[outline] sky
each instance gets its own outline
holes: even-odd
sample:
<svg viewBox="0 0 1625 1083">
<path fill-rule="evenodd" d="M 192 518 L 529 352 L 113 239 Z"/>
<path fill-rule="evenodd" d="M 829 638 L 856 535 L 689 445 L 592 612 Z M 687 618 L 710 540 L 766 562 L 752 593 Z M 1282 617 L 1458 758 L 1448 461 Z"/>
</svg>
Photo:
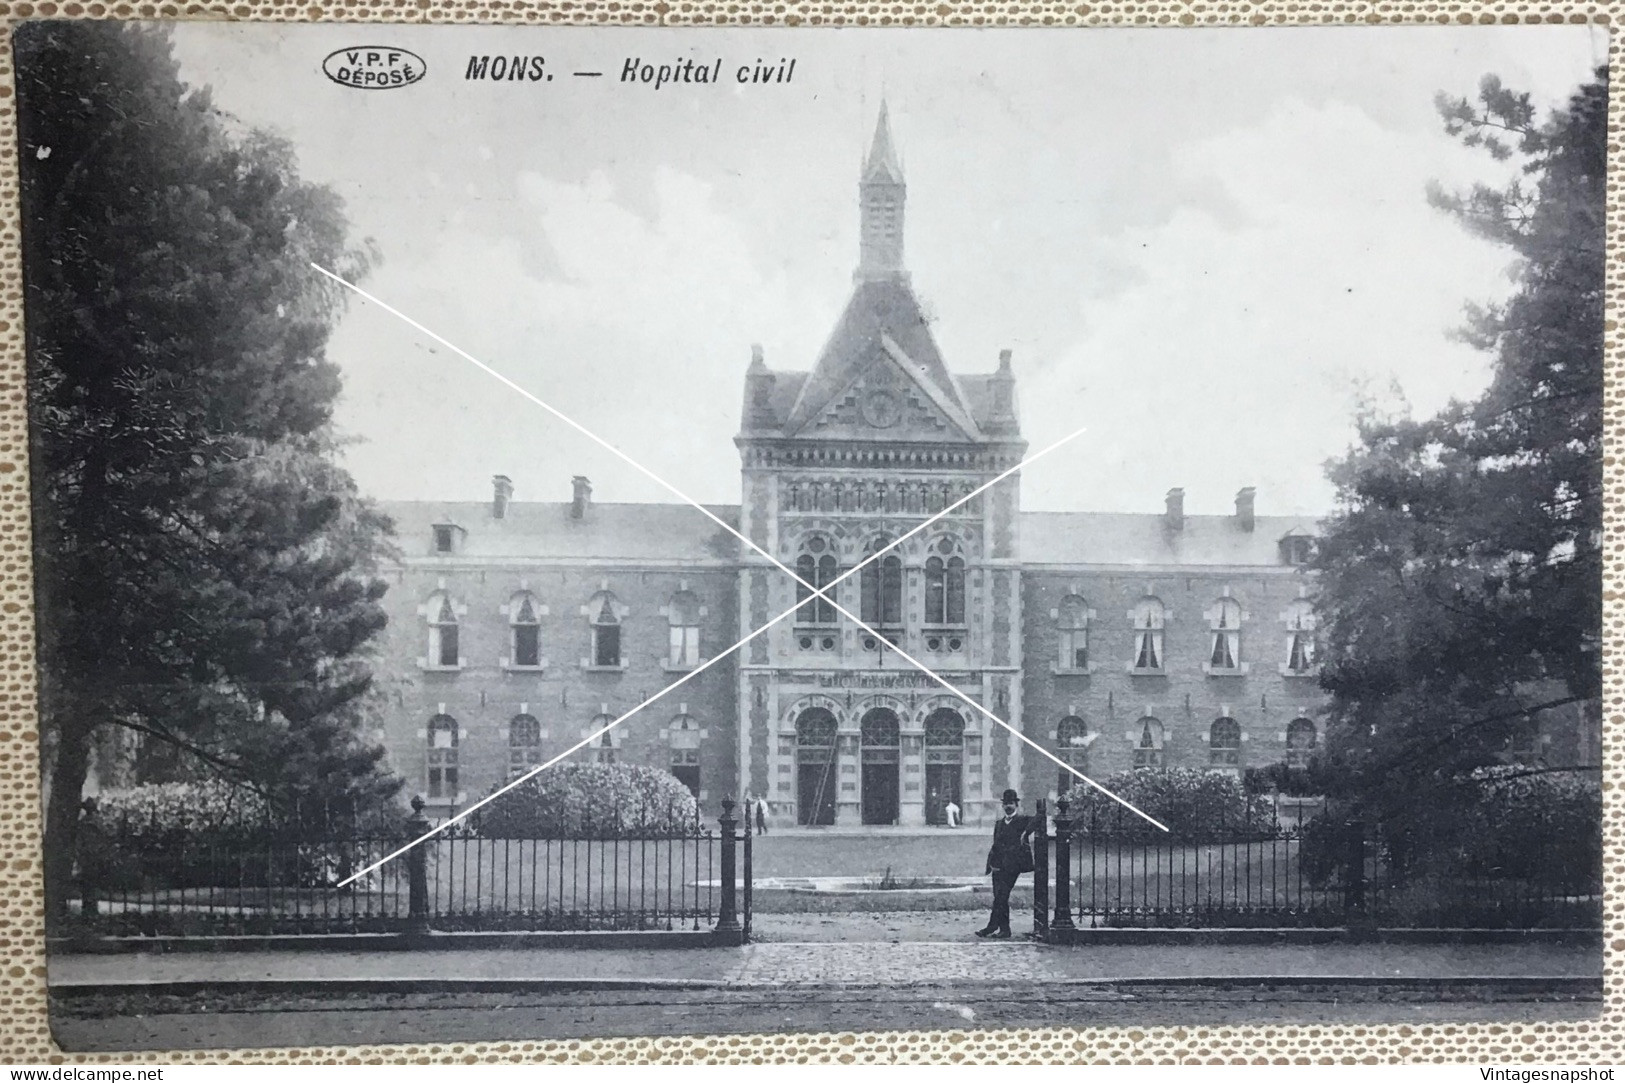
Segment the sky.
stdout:
<svg viewBox="0 0 1625 1083">
<path fill-rule="evenodd" d="M 183 75 L 245 125 L 275 130 L 293 141 L 303 176 L 340 194 L 355 238 L 379 257 L 363 286 L 706 503 L 739 502 L 738 432 L 745 369 L 758 342 L 771 369 L 809 369 L 847 301 L 857 260 L 857 175 L 884 97 L 907 180 L 906 263 L 951 371 L 992 372 L 1001 349 L 1012 349 L 1024 435 L 1035 450 L 1082 427 L 1084 436 L 1022 474 L 1026 509 L 1159 512 L 1167 488 L 1184 487 L 1188 513 L 1227 513 L 1239 487 L 1256 486 L 1259 514 L 1322 514 L 1334 503 L 1323 464 L 1349 447 L 1357 404 L 1370 398 L 1423 415 L 1484 389 L 1491 359 L 1450 337 L 1469 303 L 1492 303 L 1511 292 L 1510 256 L 1427 205 L 1427 184 L 1502 183 L 1510 169 L 1446 136 L 1433 103 L 1438 92 L 1470 96 L 1487 72 L 1532 93 L 1544 116 L 1606 60 L 1606 30 L 1596 27 L 1275 28 L 1242 30 L 679 30 L 183 23 L 175 32 Z M 384 499 L 488 500 L 493 473 L 512 477 L 518 500 L 568 500 L 570 476 L 588 475 L 600 501 L 673 500 L 666 490 L 377 305 L 351 303 L 328 346 L 345 379 L 335 422 L 350 440 L 345 461 L 365 493 Z M 400 90 L 353 90 L 321 75 L 324 56 L 360 44 L 409 48 L 427 63 L 425 79 Z M 722 83 L 656 87 L 619 80 L 630 58 L 653 64 L 722 59 Z M 463 79 L 471 54 L 542 55 L 552 81 L 490 83 Z M 757 60 L 796 59 L 789 84 L 738 85 L 733 73 Z"/>
</svg>

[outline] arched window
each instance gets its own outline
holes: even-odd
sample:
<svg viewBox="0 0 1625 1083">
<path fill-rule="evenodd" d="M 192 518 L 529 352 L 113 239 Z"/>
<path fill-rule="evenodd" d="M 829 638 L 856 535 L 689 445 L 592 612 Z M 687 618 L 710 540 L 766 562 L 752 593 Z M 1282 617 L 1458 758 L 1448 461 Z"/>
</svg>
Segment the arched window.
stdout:
<svg viewBox="0 0 1625 1083">
<path fill-rule="evenodd" d="M 1298 768 L 1307 767 L 1317 744 L 1318 737 L 1315 724 L 1310 719 L 1300 717 L 1289 723 L 1286 733 L 1286 762 L 1289 767 Z"/>
<path fill-rule="evenodd" d="M 932 546 L 933 553 L 925 563 L 925 623 L 929 625 L 963 625 L 965 621 L 965 563 L 953 538 L 943 537 Z"/>
<path fill-rule="evenodd" d="M 931 760 L 931 749 L 952 749 L 957 751 L 962 749 L 965 726 L 964 718 L 956 711 L 950 708 L 939 708 L 931 713 L 925 720 L 925 745 L 927 749 L 927 761 Z"/>
<path fill-rule="evenodd" d="M 963 773 L 965 724 L 962 714 L 951 708 L 941 707 L 927 715 L 924 726 L 926 805 L 927 824 L 942 825 L 947 823 L 947 805 L 952 804 L 963 810 Z"/>
<path fill-rule="evenodd" d="M 1220 717 L 1211 724 L 1209 735 L 1209 752 L 1210 764 L 1217 767 L 1239 767 L 1240 759 L 1241 733 L 1239 724 L 1234 719 L 1227 717 Z"/>
<path fill-rule="evenodd" d="M 863 622 L 883 631 L 901 628 L 902 622 L 902 563 L 894 548 L 887 548 L 893 539 L 883 535 L 871 541 L 866 550 L 866 556 L 885 550 L 884 555 L 864 565 L 860 573 L 860 615 Z"/>
<path fill-rule="evenodd" d="M 589 732 L 594 736 L 588 747 L 593 761 L 607 764 L 616 762 L 623 735 L 619 728 L 607 729 L 614 721 L 613 715 L 599 714 L 592 719 L 589 725 Z"/>
<path fill-rule="evenodd" d="M 428 663 L 435 667 L 454 668 L 460 666 L 459 641 L 459 624 L 454 603 L 446 592 L 440 591 L 431 596 L 425 606 L 429 624 Z"/>
<path fill-rule="evenodd" d="M 697 799 L 700 791 L 700 760 L 701 729 L 697 722 L 688 714 L 680 714 L 673 719 L 668 728 L 671 773 L 688 788 Z"/>
<path fill-rule="evenodd" d="M 1163 631 L 1165 616 L 1164 606 L 1159 599 L 1147 596 L 1136 605 L 1131 617 L 1135 636 L 1133 669 L 1138 672 L 1151 673 L 1161 672 L 1164 668 Z"/>
<path fill-rule="evenodd" d="M 622 663 L 620 614 L 614 594 L 606 590 L 596 593 L 588 603 L 591 640 L 591 665 L 598 667 L 620 668 Z"/>
<path fill-rule="evenodd" d="M 806 748 L 834 748 L 839 723 L 830 712 L 821 708 L 809 708 L 798 716 L 796 724 L 797 745 Z"/>
<path fill-rule="evenodd" d="M 529 591 L 521 591 L 511 597 L 508 610 L 511 638 L 511 664 L 515 667 L 536 667 L 540 665 L 539 641 L 540 605 Z"/>
<path fill-rule="evenodd" d="M 835 746 L 837 741 L 838 721 L 830 711 L 821 707 L 810 707 L 800 712 L 796 720 L 796 735 L 797 809 L 798 823 L 804 826 L 826 826 L 834 823 L 836 802 Z"/>
<path fill-rule="evenodd" d="M 1209 619 L 1211 632 L 1209 666 L 1211 670 L 1235 670 L 1240 669 L 1242 608 L 1234 598 L 1222 597 L 1209 612 Z"/>
<path fill-rule="evenodd" d="M 1160 768 L 1164 765 L 1164 730 L 1160 721 L 1148 716 L 1140 719 L 1136 726 L 1137 734 L 1134 747 L 1133 766 L 1137 769 L 1147 769 Z"/>
<path fill-rule="evenodd" d="M 1057 754 L 1064 763 L 1086 775 L 1089 769 L 1089 747 L 1094 739 L 1085 720 L 1076 716 L 1067 716 L 1060 720 L 1056 733 Z M 1062 768 L 1058 774 L 1057 794 L 1065 795 L 1078 780 L 1073 772 Z"/>
<path fill-rule="evenodd" d="M 1088 650 L 1088 609 L 1084 599 L 1076 595 L 1067 595 L 1058 608 L 1057 624 L 1059 647 L 1058 668 L 1073 670 L 1087 670 L 1089 665 Z"/>
<path fill-rule="evenodd" d="M 510 778 L 523 775 L 542 762 L 541 751 L 541 729 L 538 719 L 528 714 L 520 714 L 511 719 L 508 733 Z"/>
<path fill-rule="evenodd" d="M 700 659 L 699 636 L 700 605 L 697 596 L 690 591 L 682 590 L 672 596 L 667 608 L 669 627 L 669 664 L 673 667 L 690 668 L 697 665 Z"/>
<path fill-rule="evenodd" d="M 867 712 L 861 721 L 861 744 L 863 748 L 897 748 L 900 743 L 900 725 L 896 714 L 888 708 L 877 708 Z"/>
<path fill-rule="evenodd" d="M 458 758 L 459 730 L 456 719 L 440 713 L 431 719 L 426 730 L 426 796 L 428 800 L 455 801 L 458 795 Z"/>
<path fill-rule="evenodd" d="M 1285 614 L 1288 638 L 1287 647 L 1288 657 L 1286 667 L 1289 673 L 1302 674 L 1312 672 L 1315 662 L 1315 634 L 1316 620 L 1312 604 L 1306 600 L 1301 599 L 1291 604 Z"/>
<path fill-rule="evenodd" d="M 813 597 L 813 589 L 822 589 L 834 583 L 838 575 L 838 562 L 832 543 L 822 535 L 813 535 L 804 541 L 797 559 L 796 574 L 799 581 L 796 586 L 797 598 L 800 607 L 796 619 L 801 624 L 833 624 L 836 617 L 833 602 L 822 596 Z"/>
</svg>

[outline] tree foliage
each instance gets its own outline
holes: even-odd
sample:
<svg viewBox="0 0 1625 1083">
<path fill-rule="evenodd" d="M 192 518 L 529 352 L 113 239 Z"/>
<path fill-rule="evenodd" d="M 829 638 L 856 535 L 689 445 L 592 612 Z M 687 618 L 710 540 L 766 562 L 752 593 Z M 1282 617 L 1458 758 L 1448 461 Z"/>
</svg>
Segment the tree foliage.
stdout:
<svg viewBox="0 0 1625 1083">
<path fill-rule="evenodd" d="M 1602 474 L 1605 71 L 1541 123 L 1530 98 L 1487 76 L 1476 101 L 1439 97 L 1446 132 L 1518 168 L 1518 177 L 1500 189 L 1481 184 L 1466 193 L 1429 192 L 1436 207 L 1515 254 L 1516 289 L 1505 304 L 1470 309 L 1462 337 L 1493 355 L 1493 376 L 1484 395 L 1422 420 L 1367 415 L 1361 419 L 1358 446 L 1330 468 L 1341 502 L 1318 547 L 1324 686 L 1332 693 L 1332 720 L 1320 776 L 1338 779 L 1360 813 L 1379 820 L 1451 816 L 1456 796 L 1482 790 L 1457 784 L 1476 769 L 1505 762 L 1508 742 L 1535 710 L 1597 696 L 1600 685 Z"/>
<path fill-rule="evenodd" d="M 90 743 L 104 727 L 124 726 L 279 801 L 373 801 L 392 789 L 378 768 L 382 751 L 361 739 L 372 685 L 365 647 L 383 625 L 382 582 L 372 572 L 390 527 L 335 464 L 329 418 L 340 380 L 323 347 L 343 299 L 309 270 L 311 260 L 358 276 L 368 260 L 346 244 L 343 211 L 332 192 L 299 180 L 290 148 L 279 139 L 240 127 L 181 79 L 166 30 L 137 24 L 31 23 L 16 32 L 20 129 L 41 705 L 52 766 L 48 851 L 70 841 Z"/>
</svg>

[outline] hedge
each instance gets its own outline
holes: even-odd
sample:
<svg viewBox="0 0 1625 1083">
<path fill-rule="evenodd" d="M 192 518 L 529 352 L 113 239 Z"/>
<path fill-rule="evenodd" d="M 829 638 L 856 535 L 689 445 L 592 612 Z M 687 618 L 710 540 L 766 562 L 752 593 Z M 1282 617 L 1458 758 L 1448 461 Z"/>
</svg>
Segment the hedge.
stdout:
<svg viewBox="0 0 1625 1083">
<path fill-rule="evenodd" d="M 703 828 L 697 801 L 684 784 L 668 772 L 639 764 L 561 763 L 524 781 L 477 813 L 476 829 L 482 836 L 496 838 L 593 838 L 688 835 Z"/>
<path fill-rule="evenodd" d="M 1079 833 L 1134 838 L 1204 842 L 1243 836 L 1275 835 L 1277 829 L 1270 800 L 1245 793 L 1239 780 L 1229 774 L 1189 768 L 1123 771 L 1100 781 L 1103 786 L 1169 828 L 1168 835 L 1087 784 L 1075 784 L 1067 796 L 1071 802 L 1069 813 Z"/>
</svg>

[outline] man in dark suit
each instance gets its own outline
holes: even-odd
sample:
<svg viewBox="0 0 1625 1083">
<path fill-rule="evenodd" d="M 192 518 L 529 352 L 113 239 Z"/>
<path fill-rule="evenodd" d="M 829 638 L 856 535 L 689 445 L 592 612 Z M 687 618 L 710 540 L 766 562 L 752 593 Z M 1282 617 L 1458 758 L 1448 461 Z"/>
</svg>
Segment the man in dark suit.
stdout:
<svg viewBox="0 0 1625 1083">
<path fill-rule="evenodd" d="M 1003 817 L 995 823 L 993 841 L 988 853 L 985 871 L 991 875 L 994 895 L 991 915 L 985 928 L 977 931 L 975 935 L 982 938 L 1007 939 L 1011 937 L 1009 902 L 1011 892 L 1021 874 L 1034 870 L 1030 838 L 1037 827 L 1032 816 L 1019 815 L 1019 797 L 1014 789 L 1006 789 L 1002 795 Z"/>
</svg>

